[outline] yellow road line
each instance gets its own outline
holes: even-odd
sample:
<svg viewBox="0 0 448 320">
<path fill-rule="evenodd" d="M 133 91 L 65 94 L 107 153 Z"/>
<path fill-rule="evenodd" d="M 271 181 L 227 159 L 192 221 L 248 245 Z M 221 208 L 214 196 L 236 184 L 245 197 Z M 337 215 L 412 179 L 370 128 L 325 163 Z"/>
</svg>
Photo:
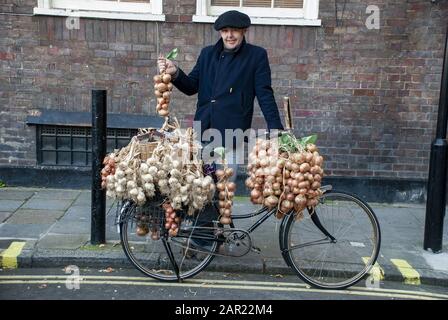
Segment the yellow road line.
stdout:
<svg viewBox="0 0 448 320">
<path fill-rule="evenodd" d="M 242 285 L 242 287 L 252 287 L 250 286 L 264 287 L 269 286 L 268 290 L 272 287 L 277 287 L 279 290 L 282 287 L 293 287 L 314 290 L 318 290 L 315 292 L 340 291 L 342 290 L 331 290 L 311 289 L 308 285 L 301 283 L 273 282 L 238 280 L 201 279 L 189 279 L 180 284 L 172 282 L 172 283 L 158 281 L 151 278 L 143 277 L 111 276 L 83 276 L 81 274 L 79 279 L 80 283 L 89 283 L 93 280 L 101 280 L 97 283 L 107 282 L 113 283 L 136 284 L 140 283 L 157 286 L 158 285 L 162 286 L 166 285 L 171 286 L 196 286 L 225 285 Z M 379 294 L 404 295 L 412 295 L 443 299 L 448 300 L 448 295 L 432 293 L 431 292 L 413 291 L 392 289 L 376 288 L 366 288 L 354 286 L 343 291 L 351 293 L 356 292 L 360 293 L 366 291 Z M 67 276 L 57 275 L 14 275 L 12 276 L 0 276 L 0 284 L 3 284 L 2 280 L 11 281 L 19 281 L 23 280 L 28 281 L 43 281 L 42 284 L 46 281 L 57 281 L 57 279 L 67 279 Z M 120 280 L 121 281 L 110 281 L 115 279 Z"/>
<path fill-rule="evenodd" d="M 416 285 L 420 285 L 421 283 L 420 279 L 420 275 L 406 260 L 400 259 L 390 259 L 393 264 L 397 267 L 399 271 L 402 275 L 404 279 L 404 283 L 409 284 Z"/>
<path fill-rule="evenodd" d="M 385 279 L 384 275 L 384 271 L 376 261 L 375 264 L 374 264 L 369 272 L 369 273 L 376 281 L 380 281 Z M 366 265 L 370 259 L 369 257 L 362 257 L 363 260 Z"/>
<path fill-rule="evenodd" d="M 0 266 L 7 269 L 13 269 L 18 267 L 17 259 L 26 243 L 27 242 L 12 242 L 9 247 L 0 254 Z"/>
<path fill-rule="evenodd" d="M 244 286 L 234 285 L 202 284 L 180 283 L 143 282 L 119 281 L 95 281 L 89 280 L 80 282 L 80 284 L 93 284 L 116 285 L 154 286 L 165 287 L 178 287 L 201 288 L 231 289 L 242 290 L 257 290 L 264 291 L 268 290 L 273 291 L 299 292 L 320 293 L 329 293 L 358 296 L 368 296 L 394 298 L 417 299 L 426 300 L 440 300 L 437 298 L 412 294 L 392 294 L 369 291 L 365 292 L 359 292 L 344 290 L 324 290 L 308 288 L 284 287 L 272 287 L 268 288 L 265 286 Z M 1 280 L 0 284 L 65 284 L 67 281 L 57 280 Z"/>
</svg>

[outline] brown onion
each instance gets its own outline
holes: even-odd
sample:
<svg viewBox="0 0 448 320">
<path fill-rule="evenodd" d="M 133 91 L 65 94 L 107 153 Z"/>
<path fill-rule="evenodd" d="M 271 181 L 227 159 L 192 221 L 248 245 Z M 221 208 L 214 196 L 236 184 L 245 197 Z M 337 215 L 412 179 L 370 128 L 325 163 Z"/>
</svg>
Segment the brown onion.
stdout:
<svg viewBox="0 0 448 320">
<path fill-rule="evenodd" d="M 157 84 L 162 82 L 162 77 L 159 75 L 155 75 L 153 78 L 154 82 Z"/>
<path fill-rule="evenodd" d="M 231 177 L 232 176 L 234 171 L 233 170 L 232 168 L 226 168 L 225 170 L 225 174 L 227 177 Z"/>
<path fill-rule="evenodd" d="M 217 190 L 220 191 L 224 191 L 225 189 L 225 183 L 221 182 L 218 182 L 216 185 Z"/>
<path fill-rule="evenodd" d="M 301 173 L 305 173 L 309 171 L 310 169 L 310 165 L 308 163 L 304 163 L 300 165 L 300 171 Z"/>
</svg>

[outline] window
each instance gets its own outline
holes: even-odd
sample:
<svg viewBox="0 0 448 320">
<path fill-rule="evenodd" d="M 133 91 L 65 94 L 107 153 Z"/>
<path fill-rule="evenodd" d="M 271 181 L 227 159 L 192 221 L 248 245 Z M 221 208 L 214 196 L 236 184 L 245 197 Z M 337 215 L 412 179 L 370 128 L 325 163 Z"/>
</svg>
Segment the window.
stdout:
<svg viewBox="0 0 448 320">
<path fill-rule="evenodd" d="M 198 0 L 196 14 L 192 20 L 196 22 L 214 22 L 219 15 L 224 12 L 230 10 L 238 10 L 247 14 L 250 16 L 253 24 L 297 25 L 303 25 L 320 26 L 322 21 L 318 19 L 319 0 Z"/>
<path fill-rule="evenodd" d="M 38 0 L 38 7 L 34 8 L 34 14 L 67 16 L 95 18 L 104 18 L 130 20 L 164 21 L 165 17 L 162 13 L 162 0 Z"/>
<path fill-rule="evenodd" d="M 41 165 L 56 166 L 75 166 L 80 167 L 91 166 L 92 156 L 91 154 L 92 146 L 91 128 L 79 127 L 37 125 L 37 163 Z M 107 153 L 111 152 L 115 149 L 119 149 L 128 145 L 132 137 L 136 135 L 138 131 L 137 129 L 113 129 L 107 128 Z"/>
</svg>

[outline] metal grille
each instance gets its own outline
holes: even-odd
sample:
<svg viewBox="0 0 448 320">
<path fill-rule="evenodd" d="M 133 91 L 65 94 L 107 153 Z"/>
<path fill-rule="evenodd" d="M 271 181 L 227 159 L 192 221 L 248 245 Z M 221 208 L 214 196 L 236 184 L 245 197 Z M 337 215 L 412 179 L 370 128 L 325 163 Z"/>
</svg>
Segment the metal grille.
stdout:
<svg viewBox="0 0 448 320">
<path fill-rule="evenodd" d="M 77 127 L 47 126 L 45 125 L 37 125 L 37 161 L 39 165 L 58 166 L 91 166 L 91 157 L 92 145 L 91 128 Z M 138 129 L 112 129 L 110 127 L 107 131 L 107 152 L 109 153 L 116 149 L 122 148 L 128 144 L 131 138 L 137 134 Z"/>
</svg>

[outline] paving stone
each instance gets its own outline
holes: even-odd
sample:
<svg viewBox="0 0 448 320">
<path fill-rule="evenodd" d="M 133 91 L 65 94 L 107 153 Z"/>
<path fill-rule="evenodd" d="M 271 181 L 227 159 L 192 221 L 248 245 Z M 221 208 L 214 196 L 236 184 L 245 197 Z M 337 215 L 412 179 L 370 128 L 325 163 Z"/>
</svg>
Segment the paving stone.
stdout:
<svg viewBox="0 0 448 320">
<path fill-rule="evenodd" d="M 73 200 L 60 199 L 54 200 L 49 199 L 35 198 L 34 196 L 26 202 L 22 207 L 24 209 L 28 209 L 49 210 L 66 210 L 70 206 L 73 201 Z"/>
<path fill-rule="evenodd" d="M 24 202 L 25 201 L 19 200 L 0 200 L 0 211 L 14 211 L 18 209 Z"/>
<path fill-rule="evenodd" d="M 35 192 L 31 190 L 23 190 L 11 188 L 4 188 L 0 189 L 0 200 L 26 200 L 30 198 L 34 195 Z"/>
<path fill-rule="evenodd" d="M 81 247 L 86 244 L 90 238 L 90 236 L 86 234 L 73 235 L 59 234 L 52 234 L 50 233 L 41 239 L 37 245 L 38 248 L 45 249 L 77 249 Z"/>
<path fill-rule="evenodd" d="M 62 190 L 54 189 L 56 190 L 48 189 L 43 189 L 36 192 L 33 198 L 46 199 L 50 199 L 69 200 L 73 200 L 77 198 L 80 195 L 81 191 L 79 190 Z"/>
<path fill-rule="evenodd" d="M 81 221 L 90 221 L 91 215 L 91 209 L 90 207 L 82 206 L 71 206 L 66 212 L 64 215 L 63 219 L 66 220 Z"/>
<path fill-rule="evenodd" d="M 5 223 L 0 226 L 0 237 L 3 238 L 27 239 L 38 239 L 46 233 L 50 228 L 52 224 L 13 224 Z"/>
<path fill-rule="evenodd" d="M 52 224 L 56 222 L 60 218 L 64 215 L 64 211 L 39 210 L 19 209 L 8 219 L 8 223 L 15 224 Z"/>
<path fill-rule="evenodd" d="M 50 232 L 54 234 L 90 234 L 91 230 L 91 226 L 90 221 L 83 222 L 73 223 L 73 221 L 61 219 L 61 220 L 56 223 L 51 229 Z"/>
<path fill-rule="evenodd" d="M 12 214 L 12 212 L 0 212 L 0 223 L 1 223 L 7 220 Z"/>
</svg>

